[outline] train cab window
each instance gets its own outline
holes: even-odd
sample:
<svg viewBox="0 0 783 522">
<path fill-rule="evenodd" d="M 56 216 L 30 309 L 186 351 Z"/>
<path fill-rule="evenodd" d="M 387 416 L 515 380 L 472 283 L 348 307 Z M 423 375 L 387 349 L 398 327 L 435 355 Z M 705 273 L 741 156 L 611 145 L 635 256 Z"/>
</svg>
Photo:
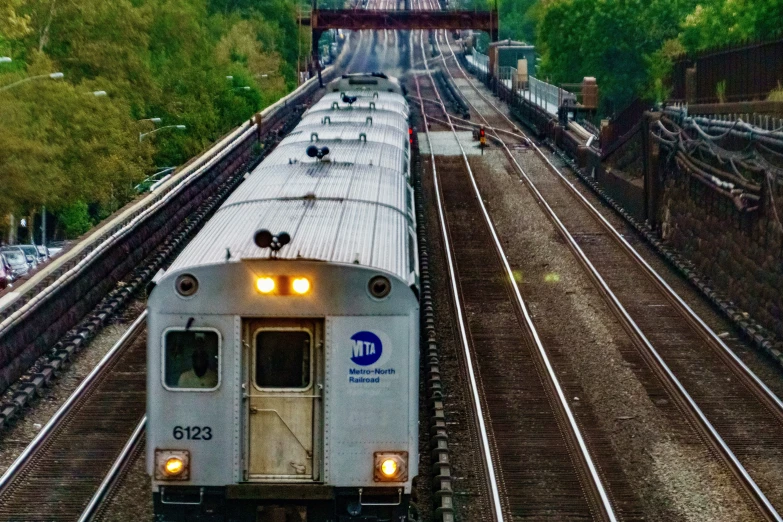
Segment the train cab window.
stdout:
<svg viewBox="0 0 783 522">
<path fill-rule="evenodd" d="M 199 389 L 204 390 L 217 388 L 219 381 L 219 337 L 216 331 L 208 331 L 191 330 L 187 331 L 168 331 L 165 335 L 164 358 L 164 377 L 166 387 L 174 389 Z"/>
<path fill-rule="evenodd" d="M 311 333 L 304 330 L 261 330 L 256 334 L 255 375 L 255 383 L 260 388 L 305 389 L 309 387 L 311 378 Z"/>
</svg>

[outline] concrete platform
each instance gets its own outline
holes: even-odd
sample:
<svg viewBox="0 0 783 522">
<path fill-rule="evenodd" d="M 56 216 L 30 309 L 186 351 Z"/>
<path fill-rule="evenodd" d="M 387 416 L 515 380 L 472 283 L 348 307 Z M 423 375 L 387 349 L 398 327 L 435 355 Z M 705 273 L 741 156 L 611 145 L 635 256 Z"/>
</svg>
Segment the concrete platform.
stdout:
<svg viewBox="0 0 783 522">
<path fill-rule="evenodd" d="M 461 156 L 462 152 L 459 146 L 461 144 L 467 155 L 481 155 L 481 150 L 479 147 L 479 142 L 473 140 L 473 133 L 470 131 L 460 131 L 456 133 L 459 141 L 459 144 L 452 131 L 436 131 L 428 133 L 436 156 Z M 430 154 L 430 142 L 426 139 L 426 135 L 422 135 L 419 140 L 421 154 Z"/>
</svg>

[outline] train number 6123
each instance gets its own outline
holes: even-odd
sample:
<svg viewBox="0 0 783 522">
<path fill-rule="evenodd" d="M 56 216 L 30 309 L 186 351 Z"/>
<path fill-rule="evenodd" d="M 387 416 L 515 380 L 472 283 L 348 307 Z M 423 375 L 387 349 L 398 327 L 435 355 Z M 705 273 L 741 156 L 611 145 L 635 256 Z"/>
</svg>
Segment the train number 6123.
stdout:
<svg viewBox="0 0 783 522">
<path fill-rule="evenodd" d="M 201 427 L 197 426 L 188 426 L 184 427 L 180 426 L 175 426 L 173 430 L 173 437 L 177 440 L 187 439 L 188 440 L 212 440 L 212 429 L 208 426 Z"/>
</svg>

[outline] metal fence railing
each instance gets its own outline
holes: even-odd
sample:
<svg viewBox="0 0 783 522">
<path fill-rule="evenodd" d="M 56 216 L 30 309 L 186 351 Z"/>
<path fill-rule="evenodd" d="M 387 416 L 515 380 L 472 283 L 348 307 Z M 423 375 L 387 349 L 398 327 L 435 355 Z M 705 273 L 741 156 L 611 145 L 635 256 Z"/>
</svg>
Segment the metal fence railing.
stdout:
<svg viewBox="0 0 783 522">
<path fill-rule="evenodd" d="M 562 101 L 565 97 L 574 97 L 570 93 L 554 85 L 542 81 L 530 75 L 529 82 L 530 99 L 540 106 L 548 107 L 551 105 L 556 109 L 561 105 Z"/>
<path fill-rule="evenodd" d="M 692 56 L 683 57 L 675 62 L 672 79 L 673 91 L 671 97 L 677 100 L 685 100 L 689 98 L 692 103 L 708 103 L 759 100 L 765 100 L 770 92 L 779 86 L 781 79 L 780 72 L 783 68 L 783 39 L 770 41 L 749 43 L 722 48 L 708 49 Z"/>
</svg>

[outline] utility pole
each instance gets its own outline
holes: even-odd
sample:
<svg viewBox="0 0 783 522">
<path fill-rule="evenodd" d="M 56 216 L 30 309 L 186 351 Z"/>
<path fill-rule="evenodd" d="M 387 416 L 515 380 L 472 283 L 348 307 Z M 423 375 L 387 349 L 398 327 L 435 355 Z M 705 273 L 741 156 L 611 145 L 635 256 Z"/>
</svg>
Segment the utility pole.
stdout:
<svg viewBox="0 0 783 522">
<path fill-rule="evenodd" d="M 9 214 L 9 225 L 10 225 L 9 229 L 8 244 L 15 244 L 16 234 L 16 223 L 15 218 L 13 214 Z"/>
<path fill-rule="evenodd" d="M 42 208 L 42 222 L 41 229 L 42 233 L 41 238 L 41 243 L 45 248 L 46 246 L 46 209 L 45 204 Z"/>
</svg>

